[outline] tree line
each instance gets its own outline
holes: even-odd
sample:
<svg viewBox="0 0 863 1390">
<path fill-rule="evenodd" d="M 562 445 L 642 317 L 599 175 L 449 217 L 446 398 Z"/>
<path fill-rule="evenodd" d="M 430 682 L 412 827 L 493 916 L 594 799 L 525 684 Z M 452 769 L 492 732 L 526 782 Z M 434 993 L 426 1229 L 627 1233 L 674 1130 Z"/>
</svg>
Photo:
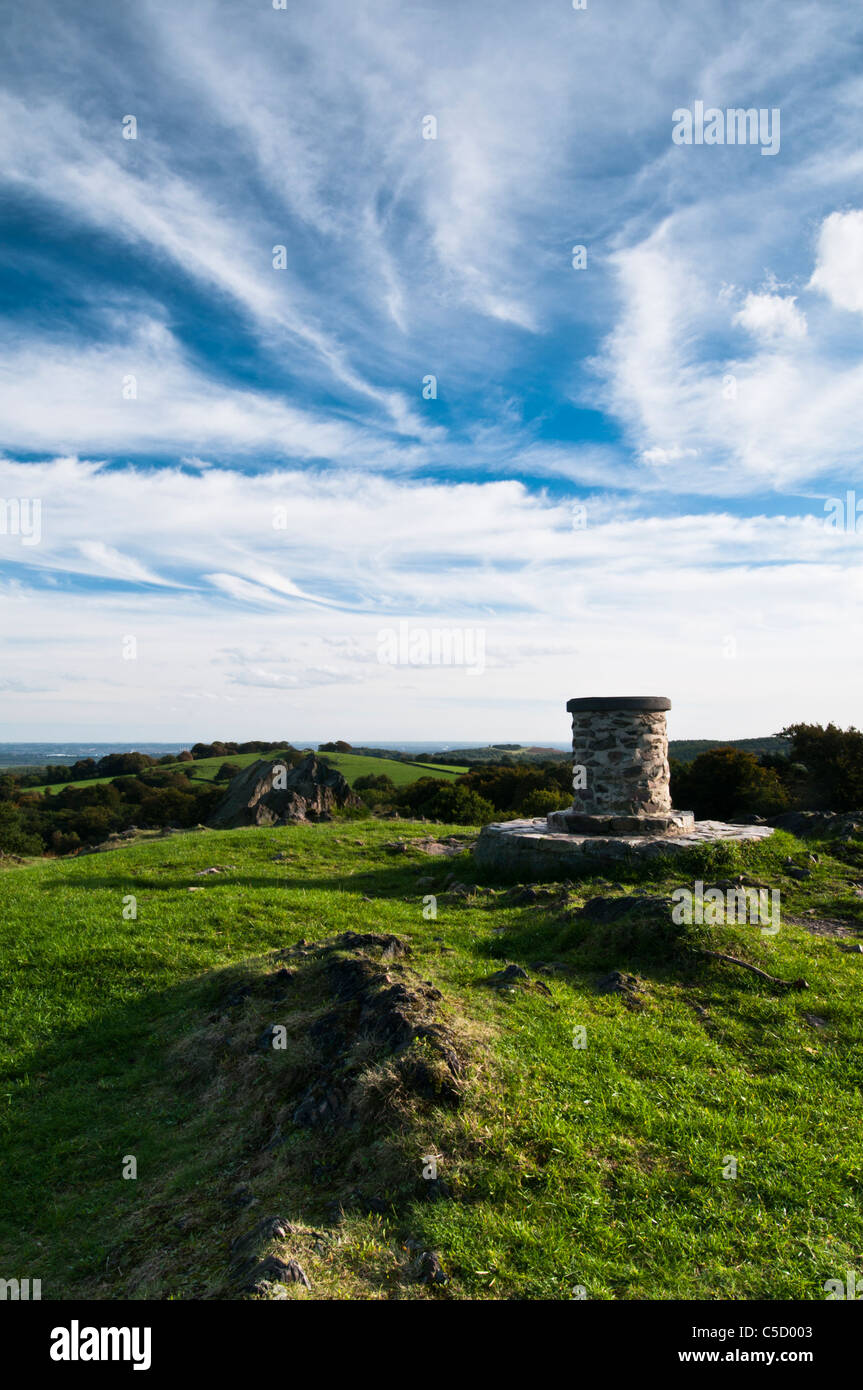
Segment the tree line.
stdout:
<svg viewBox="0 0 863 1390">
<path fill-rule="evenodd" d="M 274 753 L 294 767 L 305 754 L 287 744 L 245 743 L 196 744 L 184 756 L 155 759 L 140 753 L 112 754 L 95 762 L 96 775 L 112 779 L 37 791 L 26 773 L 0 772 L 0 852 L 14 855 L 69 854 L 129 829 L 186 828 L 206 823 L 224 793 L 227 781 L 241 769 L 228 760 L 233 753 Z M 863 811 L 863 731 L 798 722 L 779 733 L 784 751 L 755 754 L 739 747 L 715 747 L 700 753 L 689 763 L 671 760 L 671 798 L 678 809 L 692 810 L 698 819 L 732 820 L 752 814 L 770 817 L 788 810 Z M 398 788 L 386 774 L 361 776 L 353 785 L 363 805 L 339 813 L 345 817 L 386 816 L 479 826 L 490 821 L 543 816 L 572 803 L 570 764 L 556 760 L 519 765 L 508 760 L 476 765 L 460 777 L 440 780 L 430 775 Z M 228 755 L 212 781 L 193 779 L 188 765 L 201 758 Z"/>
</svg>

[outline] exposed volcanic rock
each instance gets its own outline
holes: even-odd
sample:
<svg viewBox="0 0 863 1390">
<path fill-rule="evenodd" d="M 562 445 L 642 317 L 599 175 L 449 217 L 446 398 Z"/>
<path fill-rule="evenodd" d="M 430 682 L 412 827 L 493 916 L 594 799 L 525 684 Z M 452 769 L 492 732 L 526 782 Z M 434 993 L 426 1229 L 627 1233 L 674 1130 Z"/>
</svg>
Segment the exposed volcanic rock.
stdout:
<svg viewBox="0 0 863 1390">
<path fill-rule="evenodd" d="M 440 992 L 396 960 L 410 955 L 409 945 L 393 935 L 348 932 L 313 949 L 312 958 L 329 1004 L 307 1028 L 314 1058 L 305 1075 L 306 1086 L 292 1115 L 293 1124 L 303 1127 L 355 1123 L 364 1110 L 385 1098 L 360 1080 L 371 1066 L 389 1065 L 392 1073 L 386 1086 L 423 1100 L 456 1105 L 460 1102 L 463 1065 L 454 1034 L 435 1017 Z M 309 950 L 296 947 L 286 955 Z"/>
<path fill-rule="evenodd" d="M 329 1296 L 352 1242 L 338 1230 L 350 1212 L 387 1217 L 377 1229 L 391 1254 L 388 1286 L 422 1282 L 434 1290 L 448 1281 L 439 1253 L 422 1240 L 412 1241 L 415 1203 L 458 1201 L 458 1182 L 426 1176 L 427 1156 L 445 1157 L 435 1148 L 435 1134 L 445 1122 L 446 1157 L 456 1158 L 456 1116 L 470 1085 L 472 1044 L 448 1013 L 440 990 L 415 967 L 410 941 L 387 931 L 348 930 L 313 943 L 304 939 L 216 975 L 201 1001 L 213 1009 L 172 1044 L 168 1066 L 185 1095 L 193 1094 L 207 1121 L 208 1142 L 221 1159 L 211 1199 L 226 1213 L 209 1232 L 223 1243 L 217 1261 L 201 1264 L 191 1246 L 179 1252 L 197 1296 L 224 1299 L 287 1299 Z M 184 1195 L 172 1192 L 153 1209 L 168 1242 L 187 1215 Z M 314 1226 L 297 1218 L 300 1211 L 313 1213 Z"/>
<path fill-rule="evenodd" d="M 311 754 L 295 767 L 289 768 L 282 758 L 260 760 L 244 770 L 231 780 L 224 799 L 214 811 L 209 824 L 214 828 L 225 829 L 251 825 L 268 826 L 329 819 L 333 809 L 361 805 L 342 774 Z"/>
</svg>

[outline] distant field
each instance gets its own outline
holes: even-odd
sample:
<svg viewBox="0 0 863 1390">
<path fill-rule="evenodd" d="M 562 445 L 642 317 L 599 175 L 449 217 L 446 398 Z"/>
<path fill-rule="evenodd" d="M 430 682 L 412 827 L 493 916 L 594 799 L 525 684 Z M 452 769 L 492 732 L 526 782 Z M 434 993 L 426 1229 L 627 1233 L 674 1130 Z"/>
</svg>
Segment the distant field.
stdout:
<svg viewBox="0 0 863 1390">
<path fill-rule="evenodd" d="M 460 769 L 464 770 L 466 765 L 472 766 L 499 763 L 505 759 L 526 764 L 567 759 L 571 756 L 569 749 L 532 745 L 513 745 L 509 744 L 459 748 L 447 751 L 460 759 Z M 407 760 L 399 750 L 375 750 L 358 746 L 354 749 L 357 756 L 367 756 L 379 761 L 391 755 L 395 761 Z M 424 765 L 423 750 L 412 759 L 415 765 Z M 428 766 L 450 768 L 457 766 L 431 761 Z M 428 749 L 424 751 L 426 758 L 437 757 Z"/>
<path fill-rule="evenodd" d="M 328 753 L 319 756 L 338 769 L 352 786 L 357 778 L 367 775 L 388 775 L 396 786 L 411 784 L 426 775 L 443 779 L 458 776 L 468 771 L 468 767 L 404 763 L 391 760 L 340 753 Z M 178 762 L 164 765 L 163 771 L 183 771 L 193 782 L 213 782 L 218 771 L 226 761 L 243 769 L 264 757 L 275 756 L 278 750 L 271 754 L 252 753 L 220 756 L 188 762 Z M 77 787 L 124 779 L 107 776 L 38 786 L 27 790 L 57 792 L 66 787 Z"/>
<path fill-rule="evenodd" d="M 320 755 L 323 760 L 337 768 L 351 785 L 359 778 L 368 775 L 387 775 L 396 786 L 408 785 L 425 776 L 437 777 L 442 779 L 457 777 L 468 772 L 467 766 L 410 763 L 361 755 L 330 752 Z"/>
<path fill-rule="evenodd" d="M 469 771 L 468 764 L 444 764 L 400 761 L 367 753 L 328 753 L 318 755 L 338 769 L 352 786 L 358 777 L 370 775 L 387 775 L 396 786 L 408 785 L 425 776 L 432 776 L 444 779 L 463 775 Z M 772 736 L 760 738 L 733 740 L 671 740 L 669 746 L 670 756 L 682 762 L 689 762 L 700 753 L 714 747 L 729 746 L 755 753 L 783 753 L 787 751 L 786 741 Z M 267 754 L 249 753 L 196 760 L 192 763 L 176 762 L 165 766 L 167 770 L 182 771 L 194 782 L 212 782 L 224 761 L 244 768 Z M 35 787 L 30 790 L 56 792 L 67 786 L 75 787 L 119 779 L 104 777 Z M 464 756 L 473 762 L 496 761 L 492 756 L 477 756 L 488 754 L 491 750 L 464 750 Z M 497 757 L 529 754 L 529 749 L 496 749 Z M 569 755 L 548 749 L 546 757 L 564 757 Z"/>
<path fill-rule="evenodd" d="M 264 756 L 271 756 L 258 753 L 227 755 L 187 762 L 177 762 L 165 765 L 161 770 L 166 771 L 182 771 L 194 782 L 212 782 L 223 763 L 229 762 L 242 768 L 247 766 Z M 49 784 L 28 789 L 28 790 L 57 792 L 66 787 L 77 787 L 124 779 L 110 776 Z"/>
</svg>

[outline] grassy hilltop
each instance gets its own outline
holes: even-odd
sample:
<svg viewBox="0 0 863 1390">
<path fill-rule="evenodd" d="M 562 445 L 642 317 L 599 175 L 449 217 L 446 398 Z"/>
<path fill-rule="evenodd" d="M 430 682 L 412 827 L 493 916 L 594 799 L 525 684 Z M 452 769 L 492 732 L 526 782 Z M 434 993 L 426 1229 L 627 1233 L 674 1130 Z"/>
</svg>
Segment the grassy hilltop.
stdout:
<svg viewBox="0 0 863 1390">
<path fill-rule="evenodd" d="M 353 821 L 316 826 L 177 834 L 78 860 L 45 860 L 0 872 L 0 951 L 4 960 L 1 1264 L 42 1280 L 43 1299 L 240 1297 L 230 1250 L 263 1218 L 281 1215 L 266 1248 L 300 1263 L 312 1287 L 289 1283 L 286 1297 L 570 1298 L 579 1286 L 589 1298 L 820 1299 L 824 1281 L 859 1266 L 862 1235 L 860 1110 L 863 956 L 851 951 L 863 929 L 860 870 L 819 848 L 810 879 L 797 883 L 783 871 L 786 855 L 806 864 L 811 847 L 778 833 L 767 845 L 699 851 L 690 859 L 577 883 L 525 889 L 478 879 L 468 852 L 434 857 L 421 848 L 430 826 Z M 302 1129 L 289 1118 L 314 1066 L 315 1020 L 333 1017 L 321 992 L 328 967 L 307 947 L 345 931 L 397 935 L 412 955 L 380 966 L 383 980 L 420 989 L 438 1012 L 429 1045 L 451 1038 L 460 1060 L 460 1096 L 413 1088 L 393 1067 L 353 1051 L 362 1103 L 355 1122 Z M 708 879 L 743 871 L 782 890 L 783 929 L 770 939 L 751 926 L 676 929 L 650 899 L 695 876 Z M 781 990 L 746 970 L 695 953 L 706 946 L 748 961 L 783 979 L 806 978 L 807 991 Z M 615 923 L 582 914 L 587 899 L 649 896 Z M 415 1250 L 436 1250 L 449 1282 L 418 1282 Z M 597 980 L 614 969 L 635 977 L 633 992 L 598 993 Z M 509 960 L 528 972 L 502 989 L 483 982 Z M 287 1050 L 267 1046 L 266 1029 L 286 1025 Z M 427 1155 L 438 1155 L 438 1184 L 422 1178 Z M 137 1158 L 137 1180 L 120 1176 L 129 1155 Z M 736 1180 L 722 1176 L 730 1155 L 740 1164 Z M 434 1075 L 418 1056 L 411 1077 Z M 572 1045 L 578 1026 L 586 1027 L 586 1048 Z"/>
</svg>

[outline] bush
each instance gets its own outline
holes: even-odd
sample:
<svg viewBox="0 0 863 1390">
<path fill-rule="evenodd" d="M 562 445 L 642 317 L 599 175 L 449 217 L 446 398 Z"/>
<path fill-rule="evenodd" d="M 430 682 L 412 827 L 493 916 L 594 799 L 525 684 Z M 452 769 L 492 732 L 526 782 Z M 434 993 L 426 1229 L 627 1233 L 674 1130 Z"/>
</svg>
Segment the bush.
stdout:
<svg viewBox="0 0 863 1390">
<path fill-rule="evenodd" d="M 357 779 L 353 785 L 353 791 L 360 792 L 367 790 L 376 790 L 388 792 L 395 792 L 396 788 L 391 778 L 385 774 L 368 774 Z"/>
<path fill-rule="evenodd" d="M 428 799 L 420 803 L 420 809 L 423 817 L 451 824 L 483 824 L 494 820 L 497 814 L 494 806 L 461 782 L 433 783 L 435 789 Z"/>
<path fill-rule="evenodd" d="M 804 809 L 828 809 L 836 811 L 848 811 L 863 808 L 863 733 L 852 726 L 845 731 L 831 723 L 825 726 L 803 723 L 789 726 L 781 731 L 780 737 L 789 740 L 792 764 L 803 764 L 799 770 L 800 786 L 797 798 Z"/>
<path fill-rule="evenodd" d="M 220 767 L 215 775 L 215 781 L 221 782 L 231 780 L 243 770 L 239 765 L 225 761 Z"/>
<path fill-rule="evenodd" d="M 393 795 L 380 789 L 372 788 L 364 788 L 357 790 L 355 786 L 353 790 L 367 811 L 374 811 L 389 810 L 394 808 L 395 802 Z"/>
<path fill-rule="evenodd" d="M 137 752 L 126 752 L 106 755 L 98 760 L 97 767 L 97 775 L 114 777 L 132 773 L 136 774 L 155 764 L 155 759 L 148 755 Z"/>
<path fill-rule="evenodd" d="M 0 805 L 0 852 L 8 854 L 23 855 L 40 855 L 44 847 L 40 837 L 30 831 L 20 810 L 10 802 L 3 801 Z"/>
<path fill-rule="evenodd" d="M 744 750 L 720 746 L 701 753 L 688 765 L 672 761 L 671 790 L 673 804 L 680 809 L 693 811 L 697 819 L 726 819 L 734 814 L 747 813 L 774 815 L 789 807 L 791 797 L 775 769 L 764 767 L 754 755 Z"/>
<path fill-rule="evenodd" d="M 65 832 L 56 829 L 50 836 L 50 848 L 56 855 L 65 855 L 75 852 L 82 844 L 80 837 L 75 831 Z"/>
<path fill-rule="evenodd" d="M 568 761 L 530 765 L 508 766 L 501 763 L 478 767 L 459 780 L 465 783 L 499 812 L 524 816 L 545 814 L 548 809 L 561 809 L 572 804 L 571 785 L 572 771 Z M 528 809 L 535 794 L 540 792 L 552 793 L 554 802 L 541 802 L 542 809 L 535 811 Z"/>
<path fill-rule="evenodd" d="M 546 816 L 549 812 L 566 809 L 572 805 L 572 797 L 565 793 L 541 788 L 531 792 L 524 800 L 520 809 L 522 815 L 526 818 Z"/>
<path fill-rule="evenodd" d="M 77 826 L 78 832 L 85 840 L 100 840 L 106 837 L 112 827 L 111 817 L 107 808 L 103 806 L 90 805 L 83 808 L 77 818 Z"/>
</svg>

